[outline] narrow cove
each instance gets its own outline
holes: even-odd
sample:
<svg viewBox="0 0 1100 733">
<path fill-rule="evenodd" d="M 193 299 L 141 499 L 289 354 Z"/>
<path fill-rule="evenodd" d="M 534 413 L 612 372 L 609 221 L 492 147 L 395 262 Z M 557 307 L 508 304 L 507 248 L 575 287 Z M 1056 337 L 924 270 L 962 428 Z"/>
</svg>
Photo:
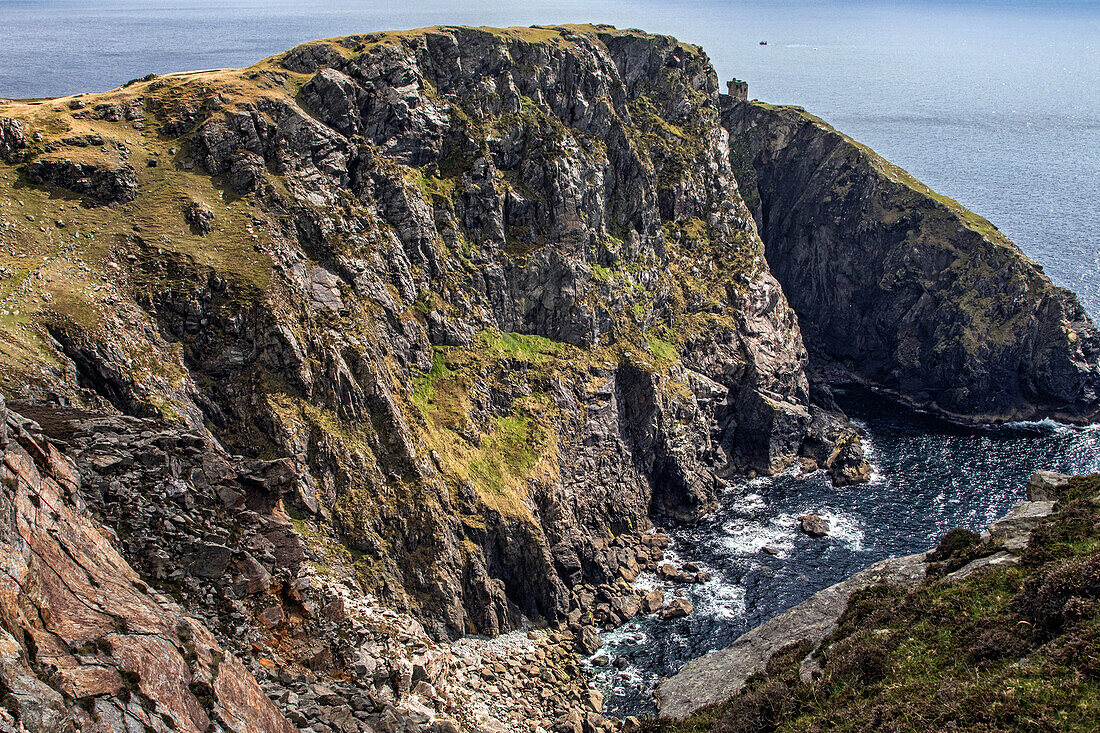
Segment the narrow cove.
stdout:
<svg viewBox="0 0 1100 733">
<path fill-rule="evenodd" d="M 842 580 L 883 558 L 909 554 L 933 547 L 944 533 L 956 526 L 976 531 L 1023 500 L 1027 476 L 1039 469 L 1086 474 L 1100 470 L 1100 426 L 1079 428 L 1046 421 L 977 428 L 955 425 L 927 415 L 897 408 L 871 393 L 860 391 L 838 395 L 842 407 L 867 433 L 874 476 L 868 484 L 837 488 L 820 472 L 802 476 L 796 467 L 779 476 L 734 481 L 721 499 L 719 509 L 695 524 L 665 528 L 673 540 L 665 558 L 676 565 L 693 561 L 713 579 L 702 585 L 678 585 L 645 573 L 635 587 L 664 589 L 667 599 L 683 594 L 693 604 L 694 612 L 686 618 L 663 622 L 655 616 L 641 616 L 601 637 L 606 645 L 586 661 L 596 684 L 606 696 L 605 709 L 616 716 L 654 714 L 652 692 L 659 679 L 674 674 L 687 661 L 717 649 L 825 587 Z M 814 540 L 799 530 L 799 517 L 813 511 L 829 519 L 830 535 Z"/>
</svg>

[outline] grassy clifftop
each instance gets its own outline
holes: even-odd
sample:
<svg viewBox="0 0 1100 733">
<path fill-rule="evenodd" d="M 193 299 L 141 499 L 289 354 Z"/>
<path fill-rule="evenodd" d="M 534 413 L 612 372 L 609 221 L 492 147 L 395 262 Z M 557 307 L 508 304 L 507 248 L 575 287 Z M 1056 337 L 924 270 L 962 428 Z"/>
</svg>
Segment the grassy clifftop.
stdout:
<svg viewBox="0 0 1100 733">
<path fill-rule="evenodd" d="M 0 340 L 5 346 L 0 357 L 0 388 L 11 394 L 28 382 L 49 382 L 49 375 L 42 369 L 55 363 L 41 324 L 63 322 L 96 334 L 106 318 L 125 310 L 134 290 L 150 283 L 142 267 L 149 259 L 172 260 L 213 271 L 254 295 L 267 291 L 271 280 L 270 215 L 208 175 L 187 156 L 187 137 L 171 127 L 180 123 L 169 110 L 198 107 L 212 99 L 251 99 L 291 93 L 289 77 L 278 85 L 260 79 L 258 69 L 169 75 L 132 84 L 106 94 L 1 103 L 0 116 L 20 120 L 26 131 L 27 147 L 19 153 L 25 161 L 86 166 L 93 171 L 134 171 L 135 195 L 129 200 L 106 201 L 63 185 L 35 185 L 23 163 L 0 166 Z M 213 236 L 203 237 L 186 221 L 185 212 L 196 204 L 214 213 Z"/>
</svg>

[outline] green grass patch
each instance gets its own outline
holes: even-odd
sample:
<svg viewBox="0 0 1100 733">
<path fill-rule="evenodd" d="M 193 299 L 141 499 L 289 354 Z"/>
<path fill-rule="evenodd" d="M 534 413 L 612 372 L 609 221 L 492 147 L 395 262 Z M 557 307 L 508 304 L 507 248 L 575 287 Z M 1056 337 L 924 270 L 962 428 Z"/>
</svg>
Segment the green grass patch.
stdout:
<svg viewBox="0 0 1100 733">
<path fill-rule="evenodd" d="M 525 361 L 534 364 L 545 364 L 563 354 L 566 344 L 536 335 L 507 332 L 483 331 L 477 337 L 474 348 L 486 356 L 494 359 L 505 358 Z"/>
<path fill-rule="evenodd" d="M 658 360 L 668 363 L 673 363 L 679 359 L 679 350 L 672 342 L 663 339 L 651 332 L 646 334 L 646 341 L 650 351 Z"/>
</svg>

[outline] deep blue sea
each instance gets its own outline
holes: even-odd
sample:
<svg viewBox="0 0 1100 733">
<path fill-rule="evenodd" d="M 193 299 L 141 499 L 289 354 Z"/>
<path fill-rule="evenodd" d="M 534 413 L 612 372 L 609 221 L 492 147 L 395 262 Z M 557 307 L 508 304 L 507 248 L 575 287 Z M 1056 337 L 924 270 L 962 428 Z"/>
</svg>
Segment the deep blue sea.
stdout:
<svg viewBox="0 0 1100 733">
<path fill-rule="evenodd" d="M 1075 290 L 1094 317 L 1100 313 L 1100 2 L 881 2 L 667 0 L 455 3 L 438 0 L 354 2 L 347 0 L 192 0 L 188 2 L 0 0 L 0 97 L 32 97 L 105 90 L 151 72 L 242 66 L 311 38 L 440 24 L 507 25 L 600 22 L 667 33 L 706 48 L 723 80 L 735 76 L 750 83 L 750 95 L 771 102 L 801 104 L 995 223 L 1060 284 Z M 849 395 L 844 405 L 868 430 L 876 476 L 868 486 L 836 490 L 819 476 L 754 480 L 732 488 L 719 511 L 697 526 L 674 528 L 674 555 L 700 560 L 716 580 L 689 590 L 697 611 L 689 618 L 661 626 L 643 620 L 607 635 L 607 654 L 627 656 L 632 664 L 621 672 L 607 668 L 597 676 L 613 712 L 643 711 L 655 678 L 674 672 L 686 659 L 717 647 L 811 594 L 882 557 L 924 550 L 951 526 L 980 527 L 1023 497 L 1023 480 L 1037 467 L 1074 472 L 1100 470 L 1100 431 L 1043 423 L 969 430 L 885 408 L 866 395 Z M 813 541 L 797 532 L 796 518 L 809 510 L 826 514 L 836 529 L 827 540 Z M 765 544 L 781 552 L 775 558 L 759 551 Z"/>
</svg>

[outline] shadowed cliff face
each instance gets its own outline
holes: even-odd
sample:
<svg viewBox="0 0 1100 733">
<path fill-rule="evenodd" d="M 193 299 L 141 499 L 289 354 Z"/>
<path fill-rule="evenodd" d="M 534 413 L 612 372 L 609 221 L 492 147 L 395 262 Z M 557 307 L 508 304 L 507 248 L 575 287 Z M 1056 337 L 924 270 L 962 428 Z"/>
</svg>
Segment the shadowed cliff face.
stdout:
<svg viewBox="0 0 1100 733">
<path fill-rule="evenodd" d="M 443 28 L 315 41 L 248 68 L 141 79 L 112 93 L 0 106 L 0 191 L 13 278 L 3 280 L 4 389 L 12 394 L 169 419 L 209 431 L 234 452 L 254 458 L 287 458 L 302 480 L 288 497 L 302 530 L 336 538 L 352 552 L 360 583 L 399 608 L 418 612 L 436 636 L 507 630 L 521 615 L 619 622 L 593 611 L 586 586 L 621 584 L 635 558 L 628 536 L 651 527 L 651 516 L 691 519 L 712 504 L 729 472 L 774 472 L 805 456 L 850 482 L 865 474 L 853 432 L 838 416 L 810 404 L 802 339 L 732 175 L 714 73 L 703 51 L 668 38 L 599 27 L 496 30 Z"/>
<path fill-rule="evenodd" d="M 958 420 L 980 422 L 1050 417 L 1071 422 L 1093 421 L 1100 406 L 1100 337 L 1073 293 L 1057 287 L 993 225 L 947 198 L 938 195 L 895 166 L 800 109 L 723 98 L 722 120 L 731 137 L 731 158 L 745 198 L 757 220 L 770 266 L 795 309 L 814 364 L 824 382 L 852 379 L 888 389 L 904 401 Z"/>
</svg>

